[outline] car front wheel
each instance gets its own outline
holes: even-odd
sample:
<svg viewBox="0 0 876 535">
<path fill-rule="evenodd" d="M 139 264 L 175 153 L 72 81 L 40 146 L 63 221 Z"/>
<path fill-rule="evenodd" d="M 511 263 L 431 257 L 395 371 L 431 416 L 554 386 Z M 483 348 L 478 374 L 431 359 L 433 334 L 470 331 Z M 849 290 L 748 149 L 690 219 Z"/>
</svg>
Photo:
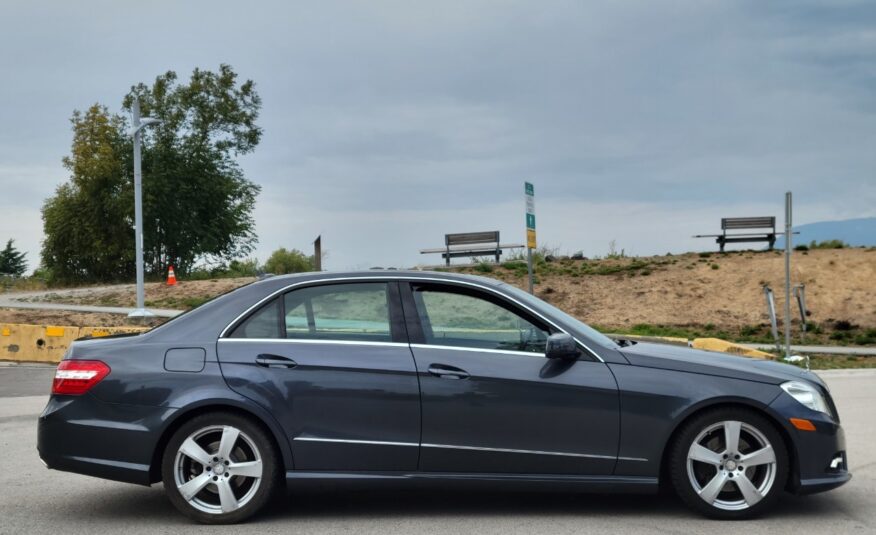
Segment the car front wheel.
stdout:
<svg viewBox="0 0 876 535">
<path fill-rule="evenodd" d="M 768 509 L 777 501 L 785 486 L 788 472 L 788 456 L 783 439 L 767 419 L 753 411 L 740 408 L 728 408 L 706 412 L 695 417 L 682 428 L 673 446 L 670 468 L 670 475 L 676 492 L 687 505 L 710 517 L 722 519 L 739 519 L 753 517 Z"/>
<path fill-rule="evenodd" d="M 199 416 L 185 423 L 173 434 L 165 450 L 162 465 L 163 484 L 171 501 L 182 513 L 197 521 L 210 524 L 223 524 L 239 522 L 254 514 L 268 502 L 279 485 L 279 464 L 273 443 L 264 430 L 247 419 L 237 414 L 216 412 Z"/>
</svg>

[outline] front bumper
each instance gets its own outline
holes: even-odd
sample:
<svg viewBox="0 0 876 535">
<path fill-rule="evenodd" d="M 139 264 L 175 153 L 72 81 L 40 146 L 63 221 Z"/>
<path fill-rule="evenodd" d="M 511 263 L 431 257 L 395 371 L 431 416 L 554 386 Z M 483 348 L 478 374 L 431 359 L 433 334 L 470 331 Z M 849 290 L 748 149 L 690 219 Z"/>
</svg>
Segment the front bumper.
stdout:
<svg viewBox="0 0 876 535">
<path fill-rule="evenodd" d="M 89 394 L 81 396 L 52 396 L 38 420 L 37 447 L 40 458 L 48 468 L 114 480 L 145 485 L 151 484 L 150 469 L 152 465 L 152 458 L 162 425 L 172 413 L 172 409 L 106 403 Z"/>
<path fill-rule="evenodd" d="M 783 392 L 771 405 L 791 439 L 789 446 L 791 456 L 792 468 L 788 490 L 797 494 L 810 494 L 834 489 L 848 482 L 852 476 L 848 469 L 848 464 L 844 432 L 837 418 L 830 415 L 810 410 Z M 800 418 L 808 420 L 814 424 L 815 431 L 802 431 L 790 424 L 790 418 Z"/>
</svg>

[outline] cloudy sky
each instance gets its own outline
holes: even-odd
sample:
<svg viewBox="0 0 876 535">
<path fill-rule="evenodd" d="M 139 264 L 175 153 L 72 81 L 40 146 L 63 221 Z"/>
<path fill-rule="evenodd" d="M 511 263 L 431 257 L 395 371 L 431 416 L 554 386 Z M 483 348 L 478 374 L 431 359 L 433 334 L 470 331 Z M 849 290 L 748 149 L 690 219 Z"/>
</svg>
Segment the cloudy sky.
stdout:
<svg viewBox="0 0 876 535">
<path fill-rule="evenodd" d="M 70 113 L 98 101 L 117 112 L 129 87 L 171 69 L 186 77 L 194 67 L 213 69 L 227 62 L 244 78 L 253 78 L 262 97 L 263 142 L 241 161 L 248 177 L 264 187 L 255 212 L 261 260 L 280 245 L 309 250 L 311 240 L 322 233 L 330 269 L 412 265 L 440 260 L 419 255 L 418 248 L 442 245 L 444 233 L 499 229 L 505 241 L 524 241 L 523 181 L 535 183 L 539 241 L 566 252 L 605 255 L 612 240 L 628 253 L 646 254 L 709 248 L 713 245 L 690 235 L 718 231 L 721 216 L 782 215 L 784 191 L 794 190 L 796 223 L 876 215 L 876 3 L 869 1 L 591 1 L 305 2 L 291 1 L 128 2 L 2 0 L 0 18 L 0 241 L 12 236 L 35 266 L 42 237 L 40 205 L 67 176 L 60 159 L 70 150 Z"/>
</svg>

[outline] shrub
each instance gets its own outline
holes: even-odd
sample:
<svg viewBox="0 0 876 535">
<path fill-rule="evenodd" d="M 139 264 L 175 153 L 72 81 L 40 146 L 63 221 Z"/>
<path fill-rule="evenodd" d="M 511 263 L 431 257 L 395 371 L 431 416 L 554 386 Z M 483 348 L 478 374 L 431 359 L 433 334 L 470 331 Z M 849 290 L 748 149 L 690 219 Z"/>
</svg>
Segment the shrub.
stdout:
<svg viewBox="0 0 876 535">
<path fill-rule="evenodd" d="M 849 321 L 845 320 L 837 320 L 834 325 L 834 329 L 837 331 L 849 331 L 853 330 L 857 327 Z"/>
<path fill-rule="evenodd" d="M 716 270 L 717 270 L 721 267 L 718 264 L 714 263 L 711 265 L 711 269 Z"/>
<path fill-rule="evenodd" d="M 313 258 L 296 249 L 288 250 L 284 248 L 280 248 L 272 253 L 264 266 L 266 272 L 274 274 L 283 274 L 305 272 L 313 270 Z"/>
<path fill-rule="evenodd" d="M 712 253 L 710 252 L 703 252 L 699 253 L 699 255 L 700 258 L 710 258 L 712 255 Z"/>
<path fill-rule="evenodd" d="M 826 240 L 819 242 L 812 240 L 809 245 L 809 249 L 840 249 L 848 247 L 848 244 L 847 244 L 841 240 L 835 239 L 833 240 Z"/>
<path fill-rule="evenodd" d="M 809 250 L 809 246 L 805 245 L 806 244 L 802 244 L 794 247 L 794 250 L 797 251 L 807 251 Z"/>
<path fill-rule="evenodd" d="M 493 271 L 493 265 L 488 262 L 480 262 L 475 264 L 473 268 L 475 272 L 484 273 L 489 273 Z"/>
</svg>

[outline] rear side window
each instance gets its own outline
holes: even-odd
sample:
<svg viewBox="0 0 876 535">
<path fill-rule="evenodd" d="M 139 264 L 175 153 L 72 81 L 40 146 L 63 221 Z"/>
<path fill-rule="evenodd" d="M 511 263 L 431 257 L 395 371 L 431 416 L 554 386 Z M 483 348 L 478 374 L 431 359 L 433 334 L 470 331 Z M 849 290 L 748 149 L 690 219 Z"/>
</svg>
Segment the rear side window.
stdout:
<svg viewBox="0 0 876 535">
<path fill-rule="evenodd" d="M 282 338 L 281 325 L 281 298 L 276 298 L 253 314 L 231 332 L 230 338 Z"/>
<path fill-rule="evenodd" d="M 254 313 L 231 332 L 230 338 L 280 338 L 349 341 L 367 341 L 392 342 L 388 288 L 386 283 L 351 283 L 309 287 L 291 291 L 280 297 L 274 299 Z"/>
<path fill-rule="evenodd" d="M 287 293 L 284 298 L 285 310 L 284 326 L 286 338 L 392 342 L 387 285 L 384 283 L 356 283 L 319 286 L 300 289 Z"/>
</svg>

